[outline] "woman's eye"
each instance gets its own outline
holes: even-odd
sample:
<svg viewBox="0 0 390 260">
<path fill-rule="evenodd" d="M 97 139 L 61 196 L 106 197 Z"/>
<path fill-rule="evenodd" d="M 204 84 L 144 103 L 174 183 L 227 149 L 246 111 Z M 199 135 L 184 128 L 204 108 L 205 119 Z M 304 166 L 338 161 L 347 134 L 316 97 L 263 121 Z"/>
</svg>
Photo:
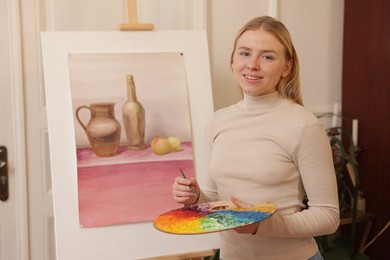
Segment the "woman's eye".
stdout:
<svg viewBox="0 0 390 260">
<path fill-rule="evenodd" d="M 241 54 L 239 55 L 244 56 L 250 56 L 250 53 L 246 51 L 243 51 L 239 53 Z"/>
<path fill-rule="evenodd" d="M 267 60 L 273 60 L 273 57 L 269 55 L 265 55 L 261 57 L 264 59 Z"/>
</svg>

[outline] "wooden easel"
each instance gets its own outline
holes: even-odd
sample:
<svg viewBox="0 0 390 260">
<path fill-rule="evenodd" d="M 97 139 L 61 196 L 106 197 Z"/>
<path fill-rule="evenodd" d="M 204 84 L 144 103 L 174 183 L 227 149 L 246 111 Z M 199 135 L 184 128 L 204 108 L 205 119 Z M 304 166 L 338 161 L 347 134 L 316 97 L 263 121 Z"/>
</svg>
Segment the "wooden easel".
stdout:
<svg viewBox="0 0 390 260">
<path fill-rule="evenodd" d="M 137 5 L 136 0 L 127 0 L 127 9 L 128 23 L 118 25 L 118 30 L 125 31 L 144 31 L 153 30 L 154 28 L 154 24 L 139 24 L 138 22 L 137 9 Z"/>
</svg>

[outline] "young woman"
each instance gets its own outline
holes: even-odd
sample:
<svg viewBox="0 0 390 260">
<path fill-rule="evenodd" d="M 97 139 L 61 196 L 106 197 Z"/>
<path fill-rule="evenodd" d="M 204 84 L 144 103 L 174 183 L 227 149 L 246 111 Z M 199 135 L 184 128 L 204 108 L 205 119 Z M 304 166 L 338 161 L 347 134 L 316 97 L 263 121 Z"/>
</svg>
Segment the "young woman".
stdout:
<svg viewBox="0 0 390 260">
<path fill-rule="evenodd" d="M 271 201 L 277 205 L 277 212 L 271 217 L 258 223 L 228 231 L 220 232 L 221 242 L 221 256 L 222 260 L 253 259 L 322 259 L 315 241 L 312 237 L 335 232 L 339 224 L 339 212 L 337 188 L 330 145 L 322 123 L 309 111 L 303 107 L 300 91 L 299 70 L 299 61 L 288 30 L 281 22 L 269 17 L 258 17 L 248 22 L 237 34 L 231 58 L 231 66 L 234 77 L 243 92 L 243 99 L 231 106 L 216 111 L 207 129 L 207 140 L 205 152 L 207 159 L 207 173 L 201 189 L 196 179 L 176 178 L 172 186 L 174 201 L 188 205 L 201 202 L 231 200 L 239 207 L 247 207 L 262 201 Z M 196 189 L 197 197 L 191 193 L 190 184 Z M 306 193 L 309 203 L 304 206 L 303 199 Z"/>
</svg>

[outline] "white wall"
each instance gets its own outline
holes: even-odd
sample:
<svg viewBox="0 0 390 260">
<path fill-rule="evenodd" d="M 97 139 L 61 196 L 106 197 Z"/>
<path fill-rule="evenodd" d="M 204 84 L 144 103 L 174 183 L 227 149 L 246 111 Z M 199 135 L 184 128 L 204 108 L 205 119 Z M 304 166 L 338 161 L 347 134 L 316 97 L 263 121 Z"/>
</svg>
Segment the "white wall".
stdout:
<svg viewBox="0 0 390 260">
<path fill-rule="evenodd" d="M 289 29 L 294 41 L 300 59 L 301 69 L 301 80 L 304 105 L 314 112 L 330 112 L 334 102 L 341 103 L 342 66 L 343 15 L 344 11 L 344 1 L 336 0 L 319 1 L 303 0 L 282 0 L 280 6 L 280 17 Z"/>
</svg>

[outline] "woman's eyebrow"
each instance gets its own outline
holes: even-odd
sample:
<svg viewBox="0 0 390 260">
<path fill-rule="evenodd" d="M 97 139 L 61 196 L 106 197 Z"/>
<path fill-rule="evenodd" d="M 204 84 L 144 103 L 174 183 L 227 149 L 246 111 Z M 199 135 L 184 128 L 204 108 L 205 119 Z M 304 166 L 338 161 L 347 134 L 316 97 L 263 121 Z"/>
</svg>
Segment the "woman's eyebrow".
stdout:
<svg viewBox="0 0 390 260">
<path fill-rule="evenodd" d="M 261 53 L 272 53 L 277 54 L 277 52 L 275 50 L 271 49 L 267 49 L 263 50 L 260 50 Z M 238 45 L 237 50 L 251 50 L 253 49 L 245 46 L 239 46 Z"/>
<path fill-rule="evenodd" d="M 238 46 L 237 49 L 242 50 L 251 50 L 251 48 L 243 46 Z"/>
</svg>

